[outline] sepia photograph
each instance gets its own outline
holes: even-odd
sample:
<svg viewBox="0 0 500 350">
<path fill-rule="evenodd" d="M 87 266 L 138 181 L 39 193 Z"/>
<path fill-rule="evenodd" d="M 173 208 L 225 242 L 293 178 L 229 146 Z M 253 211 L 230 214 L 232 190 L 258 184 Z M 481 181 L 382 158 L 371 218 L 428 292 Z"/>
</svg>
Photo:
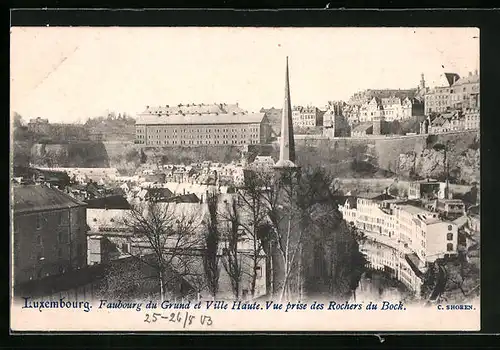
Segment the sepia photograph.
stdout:
<svg viewBox="0 0 500 350">
<path fill-rule="evenodd" d="M 480 81 L 479 28 L 333 27 L 329 28 L 181 27 L 46 27 L 11 27 L 10 86 L 11 329 L 23 331 L 343 331 L 480 330 Z"/>
</svg>

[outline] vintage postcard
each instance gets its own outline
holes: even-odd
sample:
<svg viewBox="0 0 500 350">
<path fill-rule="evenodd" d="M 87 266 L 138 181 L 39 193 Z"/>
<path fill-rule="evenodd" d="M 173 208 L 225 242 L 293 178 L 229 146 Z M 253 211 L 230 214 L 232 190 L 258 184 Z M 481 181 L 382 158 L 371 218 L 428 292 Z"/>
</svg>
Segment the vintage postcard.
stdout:
<svg viewBox="0 0 500 350">
<path fill-rule="evenodd" d="M 480 111 L 479 32 L 477 28 L 381 28 L 75 27 L 11 27 L 11 330 L 16 331 L 480 331 Z"/>
</svg>

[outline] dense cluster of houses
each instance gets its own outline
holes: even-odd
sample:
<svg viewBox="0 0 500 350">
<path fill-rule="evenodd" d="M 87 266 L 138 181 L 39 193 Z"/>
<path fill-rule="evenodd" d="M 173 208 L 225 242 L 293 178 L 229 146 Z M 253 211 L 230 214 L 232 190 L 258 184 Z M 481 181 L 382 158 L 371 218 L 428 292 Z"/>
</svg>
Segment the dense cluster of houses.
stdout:
<svg viewBox="0 0 500 350">
<path fill-rule="evenodd" d="M 365 234 L 366 238 L 361 248 L 368 260 L 371 268 L 385 271 L 406 285 L 409 290 L 419 294 L 422 286 L 424 273 L 436 260 L 455 256 L 460 252 L 478 244 L 479 238 L 478 206 L 474 203 L 465 203 L 461 200 L 450 198 L 446 183 L 441 183 L 434 180 L 424 180 L 410 183 L 407 197 L 397 197 L 387 194 L 362 194 L 355 196 L 349 196 L 338 206 L 345 219 Z"/>
</svg>

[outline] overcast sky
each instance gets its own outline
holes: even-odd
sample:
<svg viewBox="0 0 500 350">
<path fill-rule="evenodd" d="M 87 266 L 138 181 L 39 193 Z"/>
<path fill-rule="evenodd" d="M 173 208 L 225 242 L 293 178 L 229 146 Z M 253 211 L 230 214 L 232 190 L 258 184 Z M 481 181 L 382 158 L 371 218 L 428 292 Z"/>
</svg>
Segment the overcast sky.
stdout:
<svg viewBox="0 0 500 350">
<path fill-rule="evenodd" d="M 11 31 L 11 111 L 20 113 L 24 118 L 39 117 L 47 118 L 52 122 L 84 122 L 88 117 L 104 115 L 107 110 L 134 114 L 143 111 L 147 105 L 172 105 L 192 103 L 238 103 L 245 109 L 256 111 L 262 107 L 281 107 L 284 96 L 285 57 L 289 55 L 292 105 L 312 104 L 322 108 L 330 100 L 348 99 L 354 92 L 369 88 L 411 88 L 417 86 L 424 72 L 428 86 L 436 86 L 443 72 L 455 72 L 463 76 L 479 68 L 479 30 L 474 28 L 123 28 L 55 28 L 51 27 L 29 28 L 13 27 Z"/>
</svg>

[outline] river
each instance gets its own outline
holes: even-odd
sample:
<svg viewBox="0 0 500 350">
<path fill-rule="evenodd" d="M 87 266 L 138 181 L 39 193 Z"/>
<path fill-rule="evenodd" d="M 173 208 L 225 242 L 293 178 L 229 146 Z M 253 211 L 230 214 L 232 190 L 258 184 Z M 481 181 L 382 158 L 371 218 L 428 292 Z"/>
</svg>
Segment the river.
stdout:
<svg viewBox="0 0 500 350">
<path fill-rule="evenodd" d="M 400 282 L 390 278 L 382 272 L 376 271 L 367 271 L 362 277 L 356 290 L 355 294 L 350 300 L 358 302 L 378 301 L 382 301 L 382 300 L 398 302 L 404 300 L 408 300 L 411 294 L 404 285 Z"/>
</svg>

